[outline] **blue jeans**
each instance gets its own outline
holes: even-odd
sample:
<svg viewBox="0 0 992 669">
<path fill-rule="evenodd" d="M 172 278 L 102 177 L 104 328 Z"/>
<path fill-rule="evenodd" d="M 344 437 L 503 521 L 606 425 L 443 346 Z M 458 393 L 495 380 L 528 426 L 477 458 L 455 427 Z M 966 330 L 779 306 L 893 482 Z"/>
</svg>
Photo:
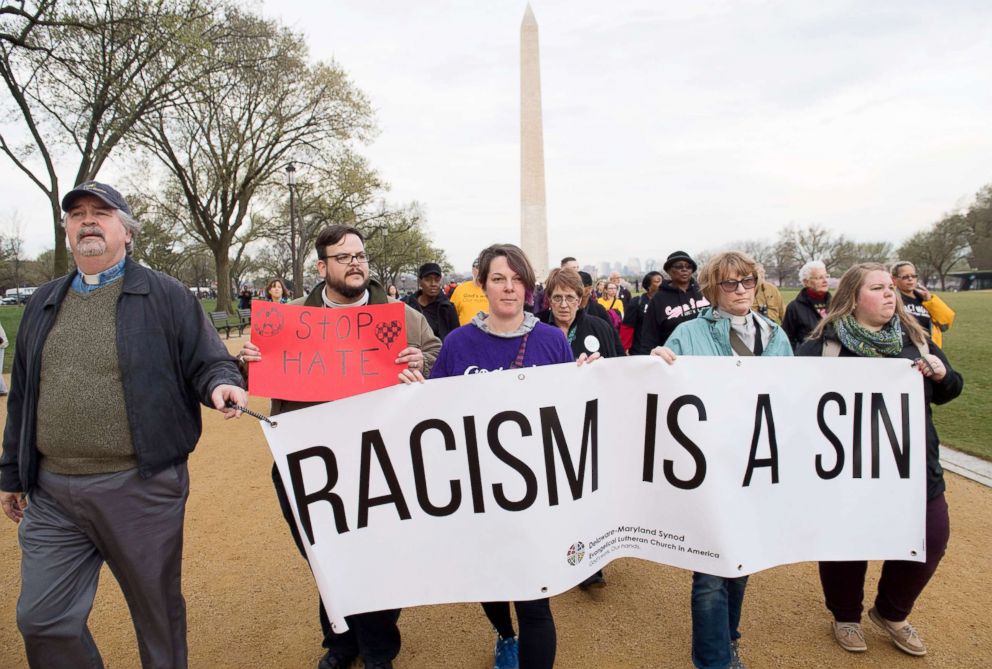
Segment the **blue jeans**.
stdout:
<svg viewBox="0 0 992 669">
<path fill-rule="evenodd" d="M 747 577 L 727 578 L 694 572 L 691 597 L 692 627 L 692 662 L 697 669 L 727 669 L 731 660 L 731 641 L 741 638 L 738 630 Z"/>
</svg>

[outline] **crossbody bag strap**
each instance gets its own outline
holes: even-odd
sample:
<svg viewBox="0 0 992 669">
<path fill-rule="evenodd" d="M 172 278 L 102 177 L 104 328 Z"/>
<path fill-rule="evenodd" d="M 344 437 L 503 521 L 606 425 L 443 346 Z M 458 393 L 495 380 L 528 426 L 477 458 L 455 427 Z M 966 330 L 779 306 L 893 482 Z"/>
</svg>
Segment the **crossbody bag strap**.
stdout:
<svg viewBox="0 0 992 669">
<path fill-rule="evenodd" d="M 729 337 L 731 347 L 736 354 L 743 357 L 750 356 L 754 356 L 754 352 L 750 349 L 747 346 L 736 331 L 735 332 L 731 327 Z M 760 332 L 759 334 L 756 336 L 760 336 Z"/>
<path fill-rule="evenodd" d="M 526 349 L 527 341 L 530 333 L 529 332 L 523 336 L 515 358 L 509 368 L 512 369 L 518 369 L 523 367 L 524 358 Z"/>
</svg>

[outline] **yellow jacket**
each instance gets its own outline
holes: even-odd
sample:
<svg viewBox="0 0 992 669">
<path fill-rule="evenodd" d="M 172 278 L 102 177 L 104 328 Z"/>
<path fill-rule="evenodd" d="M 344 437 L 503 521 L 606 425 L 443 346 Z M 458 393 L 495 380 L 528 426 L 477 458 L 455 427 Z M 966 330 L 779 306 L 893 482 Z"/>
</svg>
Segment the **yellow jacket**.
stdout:
<svg viewBox="0 0 992 669">
<path fill-rule="evenodd" d="M 774 285 L 764 281 L 760 281 L 756 287 L 754 301 L 751 308 L 755 311 L 762 313 L 777 324 L 781 325 L 785 312 L 785 307 L 780 291 Z M 763 312 L 761 308 L 763 306 L 767 308 Z"/>
<path fill-rule="evenodd" d="M 922 303 L 930 314 L 932 321 L 932 328 L 931 337 L 933 341 L 938 347 L 942 348 L 942 333 L 948 329 L 953 323 L 955 316 L 955 312 L 934 293 L 930 292 L 930 299 Z"/>
</svg>

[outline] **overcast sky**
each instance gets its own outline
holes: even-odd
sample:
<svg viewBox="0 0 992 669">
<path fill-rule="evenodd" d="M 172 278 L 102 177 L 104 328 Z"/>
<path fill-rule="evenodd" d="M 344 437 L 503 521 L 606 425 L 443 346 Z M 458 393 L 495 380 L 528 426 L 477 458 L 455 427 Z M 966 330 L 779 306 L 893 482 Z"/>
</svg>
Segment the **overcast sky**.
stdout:
<svg viewBox="0 0 992 669">
<path fill-rule="evenodd" d="M 981 186 L 992 181 L 992 3 L 982 0 L 864 2 L 821 0 L 815 2 L 535 0 L 532 5 L 540 30 L 550 261 L 574 254 L 584 263 L 665 256 L 676 248 L 696 252 L 746 238 L 772 238 L 784 224 L 820 223 L 859 240 L 901 240 L 958 206 L 966 205 Z M 334 59 L 373 101 L 380 133 L 363 152 L 391 184 L 390 201 L 423 203 L 432 235 L 458 269 L 465 269 L 481 247 L 495 241 L 519 242 L 519 32 L 525 1 L 271 0 L 254 6 L 307 35 L 313 59 Z M 42 195 L 0 162 L 2 215 L 17 211 L 33 252 L 52 245 Z"/>
</svg>

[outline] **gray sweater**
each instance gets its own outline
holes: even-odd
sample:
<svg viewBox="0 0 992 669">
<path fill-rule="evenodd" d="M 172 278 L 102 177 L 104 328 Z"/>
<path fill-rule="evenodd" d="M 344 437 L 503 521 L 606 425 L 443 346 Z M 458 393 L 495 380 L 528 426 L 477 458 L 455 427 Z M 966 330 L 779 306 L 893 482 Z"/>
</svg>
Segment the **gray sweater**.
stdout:
<svg viewBox="0 0 992 669">
<path fill-rule="evenodd" d="M 38 448 L 42 456 L 39 466 L 54 473 L 73 475 L 93 474 L 123 471 L 137 466 L 127 418 L 116 340 L 116 307 L 123 281 L 114 282 L 84 295 L 71 290 L 67 294 L 43 349 L 38 400 L 37 435 Z"/>
</svg>

